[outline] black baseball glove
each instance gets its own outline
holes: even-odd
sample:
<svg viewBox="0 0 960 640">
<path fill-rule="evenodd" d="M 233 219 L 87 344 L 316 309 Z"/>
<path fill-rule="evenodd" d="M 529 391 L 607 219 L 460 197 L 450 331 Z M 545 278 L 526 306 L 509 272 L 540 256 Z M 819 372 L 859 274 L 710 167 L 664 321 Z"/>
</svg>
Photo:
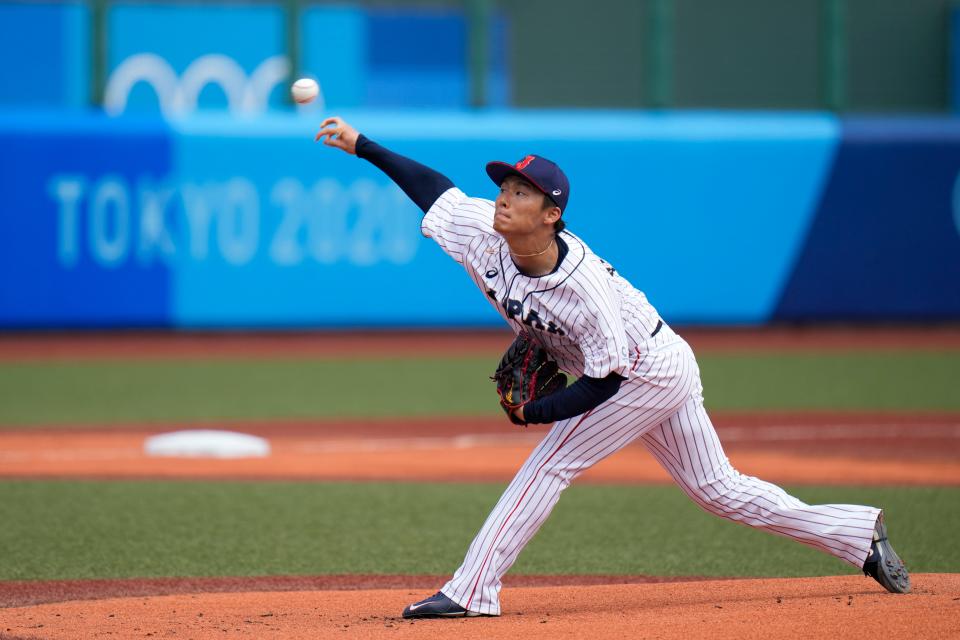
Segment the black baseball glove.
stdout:
<svg viewBox="0 0 960 640">
<path fill-rule="evenodd" d="M 566 387 L 568 378 L 560 372 L 557 364 L 542 347 L 532 341 L 527 332 L 523 331 L 516 338 L 504 354 L 492 378 L 496 383 L 501 406 L 514 424 L 527 425 L 513 414 L 515 410 L 533 400 L 556 392 Z"/>
</svg>

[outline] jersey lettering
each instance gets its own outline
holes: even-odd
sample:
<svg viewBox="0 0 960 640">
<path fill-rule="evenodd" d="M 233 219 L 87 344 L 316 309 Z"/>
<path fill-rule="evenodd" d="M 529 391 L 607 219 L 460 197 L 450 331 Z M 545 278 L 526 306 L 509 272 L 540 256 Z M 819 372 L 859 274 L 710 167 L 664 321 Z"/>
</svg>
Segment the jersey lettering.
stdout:
<svg viewBox="0 0 960 640">
<path fill-rule="evenodd" d="M 508 298 L 502 304 L 507 317 L 511 320 L 518 319 L 527 326 L 540 331 L 544 331 L 561 336 L 566 335 L 565 331 L 553 321 L 546 321 L 546 325 L 536 310 L 530 310 L 524 317 L 522 302 Z M 493 298 L 492 291 L 488 290 L 487 293 Z"/>
<path fill-rule="evenodd" d="M 547 331 L 554 334 L 561 335 L 566 335 L 566 333 L 563 329 L 559 327 L 552 321 L 548 321 L 547 326 Z"/>
<path fill-rule="evenodd" d="M 522 317 L 523 308 L 521 302 L 516 300 L 508 299 L 503 302 L 503 307 L 508 319 L 512 320 L 517 318 L 518 316 Z"/>
<path fill-rule="evenodd" d="M 536 329 L 542 331 L 546 328 L 540 320 L 539 314 L 535 310 L 531 310 L 523 321 L 526 325 Z"/>
</svg>

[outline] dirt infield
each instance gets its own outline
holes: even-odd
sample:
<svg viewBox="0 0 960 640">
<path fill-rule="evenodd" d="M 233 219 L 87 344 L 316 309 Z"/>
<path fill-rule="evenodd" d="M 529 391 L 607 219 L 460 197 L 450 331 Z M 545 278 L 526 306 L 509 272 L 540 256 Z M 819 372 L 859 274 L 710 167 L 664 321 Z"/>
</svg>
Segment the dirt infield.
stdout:
<svg viewBox="0 0 960 640">
<path fill-rule="evenodd" d="M 269 458 L 226 459 L 146 457 L 142 447 L 151 433 L 183 429 L 191 425 L 125 425 L 103 430 L 71 429 L 0 431 L 0 477 L 65 478 L 156 478 L 446 481 L 509 481 L 544 432 L 545 428 L 518 429 L 500 418 L 438 418 L 427 420 L 372 420 L 260 423 L 230 423 L 224 427 L 266 437 L 273 447 Z M 740 471 L 783 484 L 867 484 L 960 485 L 960 414 L 910 415 L 884 414 L 775 414 L 719 414 L 715 421 L 730 458 Z M 664 483 L 672 481 L 640 443 L 634 443 L 586 472 L 578 482 L 635 483 Z"/>
<path fill-rule="evenodd" d="M 314 591 L 196 594 L 118 598 L 0 609 L 0 633 L 4 638 L 41 639 L 173 637 L 200 639 L 234 637 L 299 639 L 332 638 L 456 638 L 460 640 L 522 638 L 676 638 L 709 637 L 713 639 L 822 637 L 851 639 L 879 633 L 886 637 L 948 638 L 960 636 L 960 576 L 925 574 L 914 576 L 915 593 L 905 596 L 887 594 L 866 577 L 852 576 L 805 579 L 749 580 L 563 587 L 516 587 L 504 591 L 501 618 L 405 621 L 398 616 L 404 605 L 425 595 L 422 589 L 376 589 L 360 591 Z"/>
<path fill-rule="evenodd" d="M 338 575 L 193 578 L 104 579 L 86 580 L 0 581 L 0 608 L 11 608 L 58 602 L 188 594 L 309 591 L 350 591 L 380 589 L 413 589 L 431 593 L 450 576 L 430 575 L 381 575 L 343 574 Z M 602 585 L 663 583 L 720 580 L 724 578 L 689 576 L 672 577 L 637 575 L 509 575 L 504 578 L 505 587 L 591 586 Z"/>
<path fill-rule="evenodd" d="M 499 357 L 513 335 L 505 330 L 465 331 L 424 330 L 418 331 L 247 333 L 239 332 L 194 333 L 178 332 L 42 333 L 32 332 L 0 334 L 0 361 L 23 361 L 53 359 L 234 358 L 304 358 L 390 355 L 395 356 L 460 356 L 473 354 Z M 679 332 L 697 352 L 736 350 L 876 350 L 881 349 L 960 350 L 960 325 L 912 327 L 864 327 L 804 328 L 800 327 L 717 329 L 682 328 Z"/>
</svg>

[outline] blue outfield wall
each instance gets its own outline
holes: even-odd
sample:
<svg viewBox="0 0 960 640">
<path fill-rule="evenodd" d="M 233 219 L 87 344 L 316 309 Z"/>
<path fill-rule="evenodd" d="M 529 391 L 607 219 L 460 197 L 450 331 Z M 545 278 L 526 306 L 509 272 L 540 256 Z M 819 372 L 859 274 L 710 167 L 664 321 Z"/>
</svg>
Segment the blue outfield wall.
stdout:
<svg viewBox="0 0 960 640">
<path fill-rule="evenodd" d="M 460 268 L 419 232 L 420 211 L 384 176 L 370 164 L 312 142 L 320 119 L 283 113 L 246 120 L 210 114 L 174 120 L 0 113 L 0 184 L 5 195 L 0 213 L 0 327 L 150 326 L 203 327 L 492 326 L 500 321 Z M 496 190 L 482 168 L 491 159 L 514 161 L 534 151 L 563 165 L 573 184 L 566 218 L 571 229 L 647 294 L 668 322 L 760 324 L 776 320 L 960 318 L 960 198 L 956 185 L 960 159 L 960 127 L 949 121 L 839 121 L 821 114 L 658 114 L 623 112 L 357 112 L 343 114 L 370 137 L 441 171 L 471 195 L 494 197 Z"/>
<path fill-rule="evenodd" d="M 801 253 L 782 294 L 773 317 L 783 320 L 809 319 L 866 321 L 877 319 L 900 321 L 960 319 L 960 134 L 960 120 L 881 119 L 865 118 L 844 123 L 842 143 Z"/>
<path fill-rule="evenodd" d="M 0 326 L 35 327 L 165 326 L 171 324 L 171 271 L 156 249 L 150 225 L 156 208 L 146 194 L 171 175 L 171 135 L 159 122 L 114 121 L 52 112 L 0 119 Z"/>
</svg>

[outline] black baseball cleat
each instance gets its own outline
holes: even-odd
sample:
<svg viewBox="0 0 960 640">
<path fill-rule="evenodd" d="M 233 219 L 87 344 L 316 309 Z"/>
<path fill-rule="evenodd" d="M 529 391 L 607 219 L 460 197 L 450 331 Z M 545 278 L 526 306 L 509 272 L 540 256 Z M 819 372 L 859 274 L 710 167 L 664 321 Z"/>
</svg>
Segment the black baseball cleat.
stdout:
<svg viewBox="0 0 960 640">
<path fill-rule="evenodd" d="M 477 617 L 483 614 L 466 610 L 439 591 L 435 595 L 407 606 L 402 613 L 402 618 L 436 618 Z"/>
<path fill-rule="evenodd" d="M 911 588 L 909 574 L 903 562 L 893 549 L 888 540 L 884 519 L 882 511 L 876 522 L 870 552 L 863 566 L 864 574 L 872 577 L 891 593 L 909 593 Z"/>
</svg>

